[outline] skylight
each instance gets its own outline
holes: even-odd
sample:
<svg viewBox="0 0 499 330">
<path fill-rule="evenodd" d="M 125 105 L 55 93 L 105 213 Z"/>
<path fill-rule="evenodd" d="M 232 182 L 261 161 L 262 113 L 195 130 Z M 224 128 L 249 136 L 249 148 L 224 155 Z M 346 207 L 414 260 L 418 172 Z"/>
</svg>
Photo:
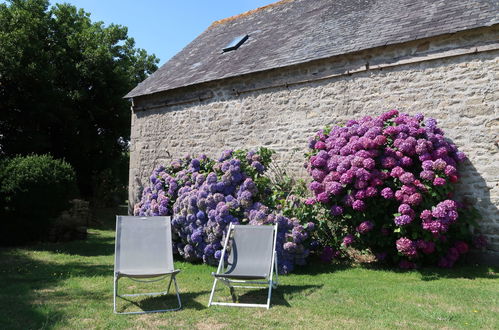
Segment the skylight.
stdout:
<svg viewBox="0 0 499 330">
<path fill-rule="evenodd" d="M 241 46 L 248 38 L 248 35 L 242 35 L 244 36 L 239 36 L 235 38 L 227 45 L 223 48 L 223 52 L 227 52 L 230 51 L 235 50 Z"/>
</svg>

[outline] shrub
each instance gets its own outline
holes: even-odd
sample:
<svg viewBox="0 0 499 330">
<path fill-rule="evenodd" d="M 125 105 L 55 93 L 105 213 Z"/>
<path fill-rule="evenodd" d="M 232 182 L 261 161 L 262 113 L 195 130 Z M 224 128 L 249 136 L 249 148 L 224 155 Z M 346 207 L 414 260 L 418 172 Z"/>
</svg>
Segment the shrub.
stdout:
<svg viewBox="0 0 499 330">
<path fill-rule="evenodd" d="M 275 212 L 263 203 L 271 193 L 270 181 L 264 174 L 271 159 L 272 152 L 264 147 L 257 151 L 225 151 L 218 160 L 212 160 L 205 156 L 192 159 L 188 156 L 172 162 L 170 166 L 161 166 L 154 171 L 150 178 L 151 186 L 144 190 L 142 200 L 134 208 L 134 215 L 172 215 L 174 250 L 187 261 L 202 261 L 216 266 L 220 258 L 224 236 L 230 223 L 262 225 L 278 223 L 277 248 L 279 272 L 284 273 L 291 272 L 296 264 L 303 265 L 308 254 L 307 241 L 312 225 L 301 225 L 297 219 L 291 219 Z"/>
<path fill-rule="evenodd" d="M 344 126 L 337 126 L 319 131 L 310 141 L 307 168 L 313 179 L 309 186 L 315 197 L 308 202 L 321 208 L 325 218 L 318 226 L 323 246 L 330 246 L 346 255 L 349 248 L 372 253 L 379 260 L 393 261 L 403 268 L 412 268 L 419 264 L 437 264 L 443 267 L 450 267 L 467 251 L 470 240 L 469 226 L 474 223 L 462 204 L 452 199 L 453 184 L 459 180 L 458 164 L 466 158 L 444 135 L 434 119 L 425 120 L 423 115 L 412 116 L 393 110 L 378 117 L 365 117 L 359 120 L 351 120 Z"/>
<path fill-rule="evenodd" d="M 69 164 L 61 160 L 54 159 L 49 155 L 33 155 L 29 156 L 19 156 L 6 161 L 0 173 L 0 198 L 3 202 L 2 212 L 2 244 L 17 244 L 44 238 L 49 228 L 51 221 L 57 217 L 62 211 L 68 208 L 70 199 L 76 195 L 75 172 Z"/>
</svg>

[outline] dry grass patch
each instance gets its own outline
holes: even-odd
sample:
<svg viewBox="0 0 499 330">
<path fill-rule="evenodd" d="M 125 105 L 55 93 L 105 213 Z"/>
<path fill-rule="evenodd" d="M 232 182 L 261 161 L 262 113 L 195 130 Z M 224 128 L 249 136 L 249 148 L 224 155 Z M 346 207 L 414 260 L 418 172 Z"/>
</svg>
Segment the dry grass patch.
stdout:
<svg viewBox="0 0 499 330">
<path fill-rule="evenodd" d="M 219 322 L 219 321 L 213 318 L 209 318 L 201 321 L 196 324 L 196 329 L 205 330 L 213 330 L 226 329 L 228 328 L 228 324 Z"/>
</svg>

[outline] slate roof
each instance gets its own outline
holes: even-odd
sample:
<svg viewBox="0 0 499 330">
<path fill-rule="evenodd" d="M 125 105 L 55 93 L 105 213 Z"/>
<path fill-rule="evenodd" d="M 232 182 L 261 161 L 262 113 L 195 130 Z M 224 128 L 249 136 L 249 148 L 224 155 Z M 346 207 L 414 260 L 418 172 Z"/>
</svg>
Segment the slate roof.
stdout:
<svg viewBox="0 0 499 330">
<path fill-rule="evenodd" d="M 225 78 L 297 64 L 366 49 L 450 33 L 499 23 L 499 0 L 284 0 L 265 7 L 213 23 L 210 27 L 149 77 L 128 93 L 125 97 L 135 97 Z M 249 38 L 239 49 L 223 53 L 222 50 L 234 37 L 249 34 Z"/>
</svg>

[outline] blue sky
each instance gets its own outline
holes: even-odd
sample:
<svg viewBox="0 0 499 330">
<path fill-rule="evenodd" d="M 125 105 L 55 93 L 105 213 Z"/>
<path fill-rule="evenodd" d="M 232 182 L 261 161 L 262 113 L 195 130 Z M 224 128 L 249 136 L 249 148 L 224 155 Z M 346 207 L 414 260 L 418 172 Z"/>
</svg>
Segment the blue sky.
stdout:
<svg viewBox="0 0 499 330">
<path fill-rule="evenodd" d="M 102 21 L 107 25 L 114 23 L 128 27 L 128 35 L 135 39 L 137 47 L 145 49 L 149 54 L 154 53 L 160 60 L 160 66 L 178 52 L 208 27 L 214 21 L 235 15 L 275 2 L 275 0 L 150 0 L 132 1 L 128 0 L 50 0 L 51 4 L 64 2 L 69 3 L 90 13 L 92 21 Z"/>
</svg>

